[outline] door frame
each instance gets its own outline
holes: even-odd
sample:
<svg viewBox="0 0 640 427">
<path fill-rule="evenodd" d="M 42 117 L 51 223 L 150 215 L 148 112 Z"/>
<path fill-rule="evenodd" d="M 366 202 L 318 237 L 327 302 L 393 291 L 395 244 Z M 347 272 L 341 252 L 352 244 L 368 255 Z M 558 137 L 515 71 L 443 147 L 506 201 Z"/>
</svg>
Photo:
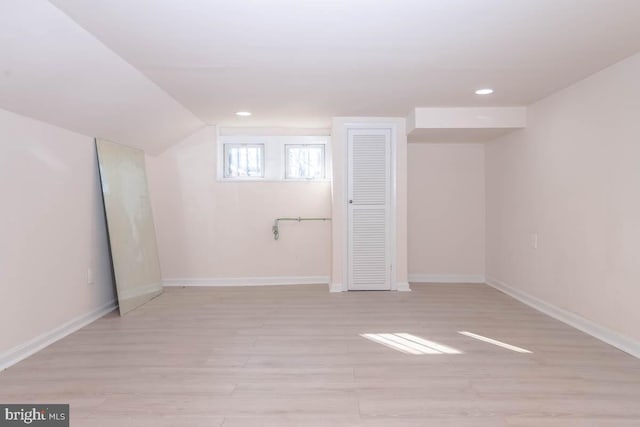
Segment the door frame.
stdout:
<svg viewBox="0 0 640 427">
<path fill-rule="evenodd" d="M 390 256 L 390 263 L 391 267 L 390 276 L 390 290 L 393 291 L 397 290 L 396 274 L 396 249 L 397 243 L 396 238 L 397 184 L 397 125 L 392 122 L 354 122 L 344 124 L 346 136 L 343 146 L 344 166 L 344 186 L 343 213 L 346 225 L 343 235 L 343 248 L 345 248 L 343 256 L 343 291 L 349 291 L 350 268 L 349 261 L 349 236 L 350 230 L 348 194 L 349 166 L 350 161 L 349 156 L 349 136 L 350 130 L 361 130 L 365 129 L 380 130 L 390 130 L 390 198 L 388 224 L 388 234 L 389 240 L 387 249 Z"/>
</svg>

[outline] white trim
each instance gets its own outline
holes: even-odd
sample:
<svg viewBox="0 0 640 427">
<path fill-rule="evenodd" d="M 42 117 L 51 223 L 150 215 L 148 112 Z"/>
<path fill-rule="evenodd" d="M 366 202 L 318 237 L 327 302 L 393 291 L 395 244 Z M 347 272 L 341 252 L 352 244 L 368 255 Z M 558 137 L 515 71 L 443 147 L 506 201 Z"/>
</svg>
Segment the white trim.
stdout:
<svg viewBox="0 0 640 427">
<path fill-rule="evenodd" d="M 330 283 L 329 285 L 329 289 L 330 293 L 344 292 L 346 290 L 343 288 L 343 284 L 339 283 Z"/>
<path fill-rule="evenodd" d="M 395 290 L 399 292 L 409 292 L 411 291 L 410 286 L 408 282 L 396 282 L 396 288 Z"/>
<path fill-rule="evenodd" d="M 328 155 L 331 142 L 330 136 L 324 135 L 245 135 L 238 134 L 234 135 L 221 135 L 217 132 L 216 137 L 216 181 L 222 183 L 257 182 L 305 182 L 310 183 L 331 182 L 329 173 L 331 160 Z M 325 177 L 316 179 L 290 179 L 285 177 L 285 167 L 286 145 L 323 145 L 325 150 L 324 165 Z M 248 144 L 252 145 L 259 144 L 263 145 L 263 177 L 225 177 L 225 145 Z"/>
<path fill-rule="evenodd" d="M 390 232 L 390 254 L 391 270 L 390 272 L 391 290 L 402 291 L 410 290 L 407 282 L 405 290 L 400 288 L 404 288 L 405 282 L 397 283 L 397 274 L 398 270 L 397 265 L 397 200 L 398 196 L 397 187 L 397 148 L 398 144 L 397 127 L 397 123 L 390 123 L 391 134 L 390 149 L 390 187 L 390 197 L 391 197 L 389 210 Z"/>
<path fill-rule="evenodd" d="M 265 179 L 266 175 L 266 142 L 263 140 L 257 139 L 254 141 L 252 140 L 240 142 L 227 142 L 221 141 L 220 145 L 222 154 L 221 155 L 223 164 L 223 168 L 221 172 L 221 180 L 228 181 L 243 181 L 247 180 L 256 181 L 261 181 Z M 230 168 L 227 171 L 227 165 L 224 164 L 229 153 L 229 149 L 232 149 L 237 148 L 241 149 L 246 148 L 257 148 L 261 149 L 260 157 L 261 161 L 260 169 L 261 175 L 234 176 L 229 174 Z M 249 156 L 247 151 L 247 158 Z"/>
<path fill-rule="evenodd" d="M 67 322 L 24 343 L 14 347 L 5 352 L 0 354 L 0 371 L 4 370 L 50 345 L 59 340 L 91 323 L 117 308 L 117 301 L 114 299 L 89 312 L 79 316 Z"/>
<path fill-rule="evenodd" d="M 640 359 L 640 342 L 625 336 L 569 311 L 544 301 L 506 284 L 494 278 L 488 277 L 486 283 L 492 287 L 508 295 L 533 308 L 590 335 L 625 352 Z"/>
<path fill-rule="evenodd" d="M 329 276 L 275 276 L 273 277 L 250 277 L 228 278 L 184 278 L 164 279 L 162 282 L 165 287 L 180 286 L 224 287 L 259 286 L 290 285 L 318 284 L 325 285 L 329 284 Z"/>
<path fill-rule="evenodd" d="M 331 136 L 331 128 L 303 128 L 281 127 L 239 127 L 219 126 L 219 136 L 236 136 L 240 135 L 245 136 Z"/>
<path fill-rule="evenodd" d="M 409 282 L 412 283 L 472 283 L 485 284 L 485 276 L 481 275 L 465 275 L 443 274 L 409 274 Z"/>
<path fill-rule="evenodd" d="M 343 284 L 339 283 L 330 283 L 329 285 L 329 289 L 330 293 L 347 292 L 349 291 L 343 288 Z M 400 292 L 409 292 L 411 291 L 410 286 L 408 282 L 397 282 L 395 291 Z"/>
<path fill-rule="evenodd" d="M 326 140 L 323 144 L 315 143 L 283 143 L 283 152 L 284 156 L 283 161 L 283 175 L 284 173 L 283 181 L 295 181 L 299 182 L 327 181 L 327 151 L 328 153 L 327 144 Z M 321 147 L 322 151 L 322 175 L 320 178 L 290 177 L 288 176 L 289 166 L 289 154 L 288 150 L 291 148 L 302 148 L 306 149 L 312 147 Z"/>
</svg>

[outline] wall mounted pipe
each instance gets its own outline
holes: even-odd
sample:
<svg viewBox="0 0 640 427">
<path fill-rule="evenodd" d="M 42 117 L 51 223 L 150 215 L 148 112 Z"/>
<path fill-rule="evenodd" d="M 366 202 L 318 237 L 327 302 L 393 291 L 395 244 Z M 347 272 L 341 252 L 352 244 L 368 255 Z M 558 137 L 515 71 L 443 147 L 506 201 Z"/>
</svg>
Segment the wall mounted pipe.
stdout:
<svg viewBox="0 0 640 427">
<path fill-rule="evenodd" d="M 282 218 L 278 218 L 274 220 L 274 224 L 272 227 L 272 231 L 274 235 L 274 240 L 279 240 L 279 221 L 295 221 L 299 222 L 306 221 L 330 221 L 332 218 L 318 218 L 288 217 L 284 217 Z"/>
</svg>

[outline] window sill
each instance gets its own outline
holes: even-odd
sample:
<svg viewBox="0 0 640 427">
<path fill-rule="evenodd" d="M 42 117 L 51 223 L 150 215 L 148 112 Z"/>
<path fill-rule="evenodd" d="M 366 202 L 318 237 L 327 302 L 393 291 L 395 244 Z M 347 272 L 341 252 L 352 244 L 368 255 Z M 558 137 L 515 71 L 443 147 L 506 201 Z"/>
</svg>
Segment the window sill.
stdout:
<svg viewBox="0 0 640 427">
<path fill-rule="evenodd" d="M 310 180 L 306 179 L 277 179 L 251 178 L 235 179 L 221 178 L 217 178 L 216 181 L 222 183 L 254 183 L 258 182 L 273 183 L 330 183 L 332 179 L 314 179 Z"/>
</svg>

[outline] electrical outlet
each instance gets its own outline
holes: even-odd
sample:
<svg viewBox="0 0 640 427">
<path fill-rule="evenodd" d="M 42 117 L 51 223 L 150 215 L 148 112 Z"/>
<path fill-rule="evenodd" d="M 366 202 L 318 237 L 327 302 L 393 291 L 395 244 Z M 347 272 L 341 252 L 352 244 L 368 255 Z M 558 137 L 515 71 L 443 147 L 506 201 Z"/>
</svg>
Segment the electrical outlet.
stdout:
<svg viewBox="0 0 640 427">
<path fill-rule="evenodd" d="M 533 249 L 537 249 L 538 247 L 538 235 L 536 234 L 532 234 L 531 237 L 531 245 Z"/>
<path fill-rule="evenodd" d="M 91 268 L 88 268 L 87 275 L 87 283 L 89 284 L 93 284 L 94 282 L 93 272 Z"/>
</svg>

